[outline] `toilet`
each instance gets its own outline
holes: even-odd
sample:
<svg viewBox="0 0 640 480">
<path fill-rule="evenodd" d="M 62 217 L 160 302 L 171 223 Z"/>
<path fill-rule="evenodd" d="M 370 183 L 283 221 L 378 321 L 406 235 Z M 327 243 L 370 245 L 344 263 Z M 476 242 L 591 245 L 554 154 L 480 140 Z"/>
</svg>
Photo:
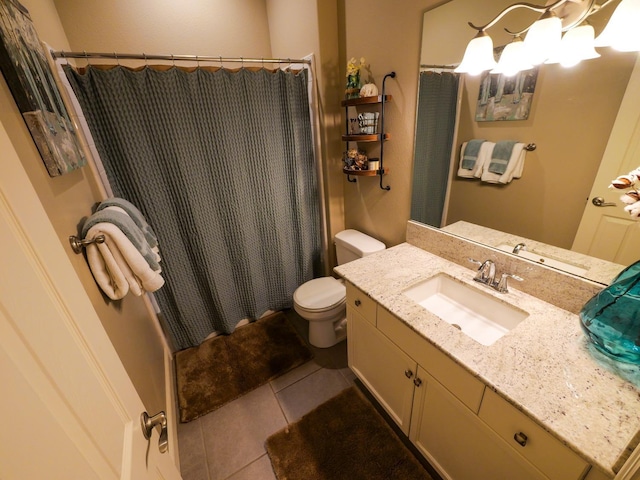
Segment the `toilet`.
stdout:
<svg viewBox="0 0 640 480">
<path fill-rule="evenodd" d="M 313 279 L 307 282 L 297 288 L 293 295 L 294 309 L 301 317 L 309 321 L 309 341 L 311 345 L 321 348 L 331 347 L 346 338 L 346 289 L 342 281 L 330 276 Z M 357 230 L 347 229 L 336 234 L 335 239 L 337 262 L 340 265 L 386 249 L 385 244 Z"/>
</svg>

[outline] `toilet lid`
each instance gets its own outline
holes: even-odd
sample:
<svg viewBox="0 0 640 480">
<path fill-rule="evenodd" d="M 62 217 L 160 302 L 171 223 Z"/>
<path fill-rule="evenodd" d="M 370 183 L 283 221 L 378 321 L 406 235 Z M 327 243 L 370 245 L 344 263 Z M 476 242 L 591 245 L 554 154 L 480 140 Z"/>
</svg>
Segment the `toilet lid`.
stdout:
<svg viewBox="0 0 640 480">
<path fill-rule="evenodd" d="M 294 293 L 294 302 L 299 306 L 307 310 L 322 310 L 329 309 L 345 301 L 346 295 L 346 288 L 341 282 L 332 277 L 323 277 L 308 281 L 296 289 Z"/>
</svg>

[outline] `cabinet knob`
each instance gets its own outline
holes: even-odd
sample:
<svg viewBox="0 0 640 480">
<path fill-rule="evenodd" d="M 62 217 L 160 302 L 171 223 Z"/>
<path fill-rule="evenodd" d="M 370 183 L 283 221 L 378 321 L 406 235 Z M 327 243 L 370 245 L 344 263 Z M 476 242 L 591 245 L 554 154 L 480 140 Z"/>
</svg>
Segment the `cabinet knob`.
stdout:
<svg viewBox="0 0 640 480">
<path fill-rule="evenodd" d="M 409 369 L 408 369 L 404 371 L 406 378 L 411 378 L 413 376 L 413 372 Z"/>
<path fill-rule="evenodd" d="M 528 438 L 527 435 L 522 432 L 517 432 L 519 433 L 514 434 L 514 439 L 517 443 L 523 447 L 526 446 Z"/>
<path fill-rule="evenodd" d="M 420 387 L 422 383 L 422 381 L 421 379 L 416 377 L 413 381 L 413 382 L 416 387 Z"/>
<path fill-rule="evenodd" d="M 361 305 L 361 301 L 358 299 L 356 299 L 355 302 L 354 301 L 356 307 L 359 307 Z"/>
</svg>

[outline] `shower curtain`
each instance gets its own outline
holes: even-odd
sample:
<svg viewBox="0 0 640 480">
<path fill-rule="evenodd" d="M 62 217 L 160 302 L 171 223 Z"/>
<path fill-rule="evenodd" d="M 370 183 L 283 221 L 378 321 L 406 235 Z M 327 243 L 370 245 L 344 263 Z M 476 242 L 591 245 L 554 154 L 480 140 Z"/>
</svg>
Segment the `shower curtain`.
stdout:
<svg viewBox="0 0 640 480">
<path fill-rule="evenodd" d="M 199 68 L 191 72 L 174 67 L 164 71 L 146 67 L 138 71 L 119 66 L 107 70 L 89 66 L 82 75 L 68 66 L 64 69 L 85 115 L 115 196 L 122 197 L 138 206 L 156 232 L 159 240 L 165 286 L 156 293 L 163 317 L 178 349 L 196 346 L 213 331 L 231 333 L 241 319 L 256 319 L 266 311 L 291 307 L 295 288 L 320 272 L 321 250 L 321 223 L 305 71 L 293 72 L 241 69 L 237 72 L 221 69 L 215 72 Z"/>
<path fill-rule="evenodd" d="M 426 71 L 420 73 L 419 86 L 418 109 L 417 113 L 412 196 L 411 219 L 437 227 L 441 226 L 447 187 L 456 117 L 459 75 L 452 72 L 441 72 Z"/>
</svg>

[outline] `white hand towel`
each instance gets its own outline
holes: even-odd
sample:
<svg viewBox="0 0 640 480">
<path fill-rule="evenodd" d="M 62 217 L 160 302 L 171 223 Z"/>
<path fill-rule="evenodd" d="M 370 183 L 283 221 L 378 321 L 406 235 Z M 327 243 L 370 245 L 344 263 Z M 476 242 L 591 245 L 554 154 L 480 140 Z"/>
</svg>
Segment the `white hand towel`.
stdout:
<svg viewBox="0 0 640 480">
<path fill-rule="evenodd" d="M 513 148 L 509 161 L 503 174 L 498 174 L 490 172 L 488 169 L 490 162 L 490 158 L 484 165 L 481 176 L 481 180 L 488 183 L 503 184 L 507 184 L 515 178 L 519 178 L 522 176 L 526 151 L 524 150 L 525 144 L 523 143 L 516 143 Z"/>
<path fill-rule="evenodd" d="M 459 167 L 457 174 L 459 177 L 468 178 L 473 178 L 473 171 L 476 167 L 478 154 L 479 154 L 479 149 L 484 141 L 480 139 L 469 142 L 465 142 L 461 145 Z"/>
<path fill-rule="evenodd" d="M 473 175 L 475 178 L 479 178 L 482 176 L 483 172 L 488 166 L 490 162 L 495 144 L 494 142 L 489 142 L 485 141 L 482 145 L 479 152 L 477 161 L 475 167 L 473 171 Z"/>
<path fill-rule="evenodd" d="M 118 300 L 126 296 L 129 290 L 129 284 L 120 267 L 110 252 L 108 248 L 101 252 L 98 247 L 101 244 L 93 243 L 88 245 L 85 248 L 88 263 L 95 280 L 98 285 L 109 298 L 113 300 Z"/>
<path fill-rule="evenodd" d="M 102 222 L 91 227 L 86 234 L 86 238 L 94 238 L 98 235 L 105 235 L 105 242 L 101 244 L 91 244 L 97 248 L 88 249 L 91 253 L 90 266 L 99 285 L 111 299 L 120 299 L 129 291 L 138 296 L 142 295 L 145 291 L 152 292 L 157 290 L 164 285 L 164 281 L 159 272 L 153 270 L 143 256 L 121 230 L 112 223 Z M 102 262 L 97 257 L 95 250 L 102 258 Z M 123 282 L 127 284 L 128 288 L 123 287 Z"/>
</svg>

